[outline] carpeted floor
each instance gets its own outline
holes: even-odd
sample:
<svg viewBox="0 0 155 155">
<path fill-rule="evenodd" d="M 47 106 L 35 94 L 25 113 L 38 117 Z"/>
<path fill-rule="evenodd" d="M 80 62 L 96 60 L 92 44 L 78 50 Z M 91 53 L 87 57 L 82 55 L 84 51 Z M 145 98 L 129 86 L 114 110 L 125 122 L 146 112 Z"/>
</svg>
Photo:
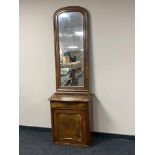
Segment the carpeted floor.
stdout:
<svg viewBox="0 0 155 155">
<path fill-rule="evenodd" d="M 86 148 L 80 147 L 76 147 L 60 145 L 56 145 L 51 142 L 51 133 L 50 129 L 42 129 L 36 128 L 20 127 L 19 137 L 20 147 L 19 151 L 19 155 L 134 155 L 135 153 L 135 142 L 134 138 L 123 138 L 119 136 L 115 136 L 96 134 L 93 135 L 93 145 L 90 147 Z"/>
</svg>

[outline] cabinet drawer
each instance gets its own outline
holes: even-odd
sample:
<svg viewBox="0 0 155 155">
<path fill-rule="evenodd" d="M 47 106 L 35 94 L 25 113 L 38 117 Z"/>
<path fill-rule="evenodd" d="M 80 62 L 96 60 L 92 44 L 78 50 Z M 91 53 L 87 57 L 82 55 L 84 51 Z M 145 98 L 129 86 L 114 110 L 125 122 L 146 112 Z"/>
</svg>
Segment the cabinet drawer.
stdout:
<svg viewBox="0 0 155 155">
<path fill-rule="evenodd" d="M 51 108 L 60 109 L 75 109 L 78 110 L 76 109 L 84 110 L 88 109 L 88 103 L 84 102 L 86 103 L 69 102 L 52 102 L 51 104 Z"/>
</svg>

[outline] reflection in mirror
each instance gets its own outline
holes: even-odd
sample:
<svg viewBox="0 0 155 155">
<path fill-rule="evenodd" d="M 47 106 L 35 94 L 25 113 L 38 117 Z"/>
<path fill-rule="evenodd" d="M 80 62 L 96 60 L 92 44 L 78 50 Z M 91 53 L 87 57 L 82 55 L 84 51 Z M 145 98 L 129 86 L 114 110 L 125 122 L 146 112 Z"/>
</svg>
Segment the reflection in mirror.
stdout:
<svg viewBox="0 0 155 155">
<path fill-rule="evenodd" d="M 81 13 L 77 12 L 64 12 L 66 13 L 62 13 L 58 16 L 59 30 L 59 44 L 60 50 L 59 48 L 60 54 L 60 62 L 61 86 L 83 86 L 84 84 L 84 80 L 83 73 L 84 69 L 83 63 L 84 59 L 83 52 L 83 17 Z"/>
</svg>

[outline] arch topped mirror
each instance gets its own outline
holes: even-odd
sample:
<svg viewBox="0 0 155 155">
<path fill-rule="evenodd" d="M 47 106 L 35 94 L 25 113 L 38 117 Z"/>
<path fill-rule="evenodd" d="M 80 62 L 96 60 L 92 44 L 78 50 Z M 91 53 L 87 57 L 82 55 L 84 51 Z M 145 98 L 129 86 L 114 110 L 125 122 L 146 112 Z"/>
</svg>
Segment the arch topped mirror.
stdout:
<svg viewBox="0 0 155 155">
<path fill-rule="evenodd" d="M 56 85 L 57 91 L 88 91 L 88 84 L 89 86 L 88 77 L 88 15 L 87 11 L 83 8 L 78 6 L 68 6 L 70 7 L 65 7 L 60 9 L 55 12 L 54 17 L 54 27 L 55 45 L 56 67 Z"/>
</svg>

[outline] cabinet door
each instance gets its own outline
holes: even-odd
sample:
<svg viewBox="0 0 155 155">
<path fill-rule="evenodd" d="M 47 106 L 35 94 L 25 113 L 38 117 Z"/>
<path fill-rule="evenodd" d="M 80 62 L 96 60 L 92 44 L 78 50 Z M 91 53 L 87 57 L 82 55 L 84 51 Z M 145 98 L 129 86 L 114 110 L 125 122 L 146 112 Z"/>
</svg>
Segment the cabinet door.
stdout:
<svg viewBox="0 0 155 155">
<path fill-rule="evenodd" d="M 88 130 L 86 123 L 88 121 L 86 115 L 87 111 L 83 110 L 78 110 L 60 109 L 54 109 L 53 112 L 53 118 L 54 136 L 54 142 L 57 142 L 69 144 L 73 144 L 77 145 L 75 144 L 86 144 L 87 138 L 86 136 L 87 132 L 87 128 Z"/>
</svg>

